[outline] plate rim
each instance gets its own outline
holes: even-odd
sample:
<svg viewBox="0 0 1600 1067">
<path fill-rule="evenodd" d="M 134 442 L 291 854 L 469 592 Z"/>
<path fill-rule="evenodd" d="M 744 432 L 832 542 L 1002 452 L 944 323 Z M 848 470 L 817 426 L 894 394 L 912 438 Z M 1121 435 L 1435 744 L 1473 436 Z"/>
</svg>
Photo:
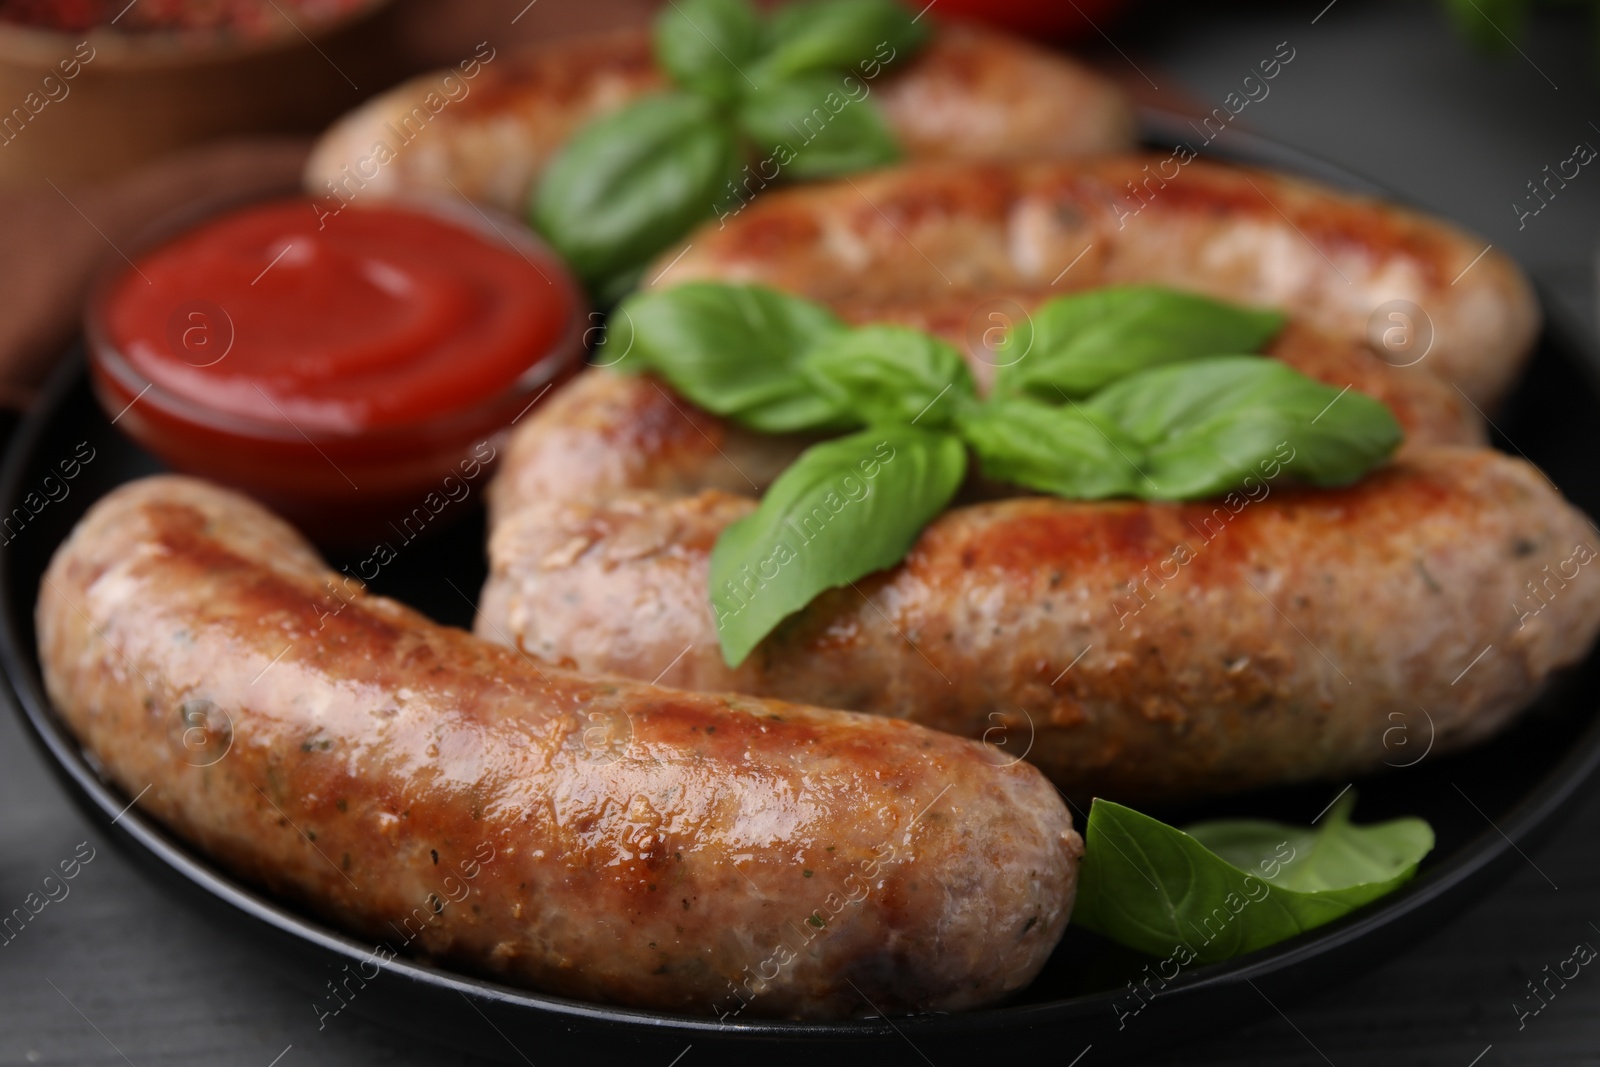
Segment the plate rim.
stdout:
<svg viewBox="0 0 1600 1067">
<path fill-rule="evenodd" d="M 153 860 L 207 896 L 281 936 L 352 962 L 375 960 L 383 972 L 430 989 L 536 1013 L 544 1025 L 580 1025 L 592 1031 L 645 1029 L 657 1036 L 718 1039 L 747 1045 L 771 1041 L 848 1042 L 909 1035 L 930 1037 L 1059 1026 L 1110 1014 L 1125 992 L 1101 991 L 1037 1003 L 997 1006 L 956 1013 L 927 1013 L 818 1022 L 760 1018 L 732 1022 L 582 1001 L 518 987 L 397 956 L 380 960 L 366 943 L 238 881 L 134 807 L 98 773 L 52 707 L 38 675 L 35 649 L 23 647 L 13 621 L 15 548 L 0 543 L 0 669 L 7 680 L 0 697 L 21 715 L 30 737 L 86 814 L 138 860 Z M 1351 947 L 1427 908 L 1458 898 L 1492 867 L 1508 869 L 1517 843 L 1553 831 L 1600 770 L 1600 714 L 1592 717 L 1568 749 L 1506 814 L 1396 892 L 1344 919 L 1240 958 L 1188 969 L 1162 987 L 1162 1000 L 1201 1002 L 1210 994 L 1283 972 L 1294 972 L 1335 949 Z M 81 340 L 74 343 L 11 436 L 0 470 L 0 506 L 16 500 L 41 439 L 54 427 L 56 413 L 87 374 Z M 1202 155 L 1252 166 L 1267 166 L 1394 203 L 1408 202 L 1377 182 L 1300 149 L 1244 130 L 1230 130 L 1226 149 L 1205 148 Z M 1546 287 L 1534 281 L 1544 322 L 1539 342 L 1552 344 L 1583 372 L 1600 404 L 1600 348 L 1563 314 Z M 1142 147 L 1158 142 L 1184 121 L 1179 113 L 1144 107 L 1139 109 Z"/>
</svg>

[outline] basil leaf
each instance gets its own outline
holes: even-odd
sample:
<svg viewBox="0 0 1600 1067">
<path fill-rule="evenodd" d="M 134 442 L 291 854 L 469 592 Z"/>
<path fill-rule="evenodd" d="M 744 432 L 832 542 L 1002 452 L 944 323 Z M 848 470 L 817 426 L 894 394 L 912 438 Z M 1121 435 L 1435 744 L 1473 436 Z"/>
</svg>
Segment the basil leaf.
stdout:
<svg viewBox="0 0 1600 1067">
<path fill-rule="evenodd" d="M 1226 492 L 1252 476 L 1274 477 L 1287 464 L 1297 479 L 1315 486 L 1338 486 L 1354 481 L 1393 452 L 1404 436 L 1392 414 L 1383 403 L 1351 390 L 1342 391 L 1313 380 L 1276 361 L 1256 356 L 1217 357 L 1141 372 L 1100 391 L 1084 407 L 1115 421 L 1145 448 L 1151 499 L 1192 499 Z"/>
<path fill-rule="evenodd" d="M 785 432 L 855 425 L 835 403 L 817 393 L 797 369 L 801 357 L 819 342 L 845 329 L 843 323 L 819 304 L 763 287 L 696 281 L 662 290 L 646 290 L 625 300 L 614 313 L 605 346 L 616 344 L 625 352 L 618 369 L 629 366 L 655 371 L 692 404 L 764 432 Z M 623 335 L 611 336 L 620 325 Z"/>
<path fill-rule="evenodd" d="M 815 391 L 868 424 L 917 423 L 930 430 L 946 427 L 962 406 L 975 400 L 976 388 L 965 360 L 955 348 L 933 337 L 905 327 L 878 324 L 825 337 L 802 358 L 798 367 Z"/>
<path fill-rule="evenodd" d="M 962 437 L 974 449 L 985 477 L 1073 499 L 1100 499 L 1117 496 L 1137 496 L 1145 486 L 1138 466 L 1144 449 L 1112 421 L 1082 407 L 1060 407 L 1023 397 L 995 399 L 960 414 L 958 426 Z"/>
<path fill-rule="evenodd" d="M 1017 337 L 1027 356 L 997 371 L 998 392 L 1030 393 L 1046 400 L 1085 396 L 1121 378 L 1145 369 L 1211 355 L 1256 352 L 1281 330 L 1286 318 L 1279 312 L 1249 309 L 1157 286 L 1125 286 L 1093 290 L 1052 300 L 1037 309 Z M 1031 330 L 1031 345 L 1024 341 Z"/>
<path fill-rule="evenodd" d="M 533 197 L 530 221 L 587 284 L 594 288 L 640 265 L 712 213 L 714 201 L 739 167 L 734 137 L 708 100 L 682 92 L 651 96 L 584 126 L 551 162 Z"/>
<path fill-rule="evenodd" d="M 734 415 L 735 421 L 750 429 L 771 434 L 808 433 L 851 430 L 860 426 L 861 420 L 844 411 L 797 380 L 792 389 L 784 395 L 751 406 Z"/>
<path fill-rule="evenodd" d="M 1115 420 L 1143 445 L 1157 445 L 1185 428 L 1204 421 L 1231 400 L 1266 380 L 1274 380 L 1279 369 L 1287 370 L 1287 366 L 1262 356 L 1220 356 L 1180 365 L 1155 368 L 1126 377 L 1094 395 L 1085 405 Z"/>
<path fill-rule="evenodd" d="M 885 426 L 821 443 L 806 450 L 769 488 L 756 511 L 724 529 L 710 558 L 710 594 L 723 656 L 729 667 L 737 667 L 760 641 L 788 615 L 806 606 L 817 594 L 901 562 L 925 525 L 945 507 L 964 479 L 967 452 L 956 437 L 907 426 Z"/>
<path fill-rule="evenodd" d="M 771 81 L 808 71 L 827 68 L 849 68 L 873 62 L 886 64 L 902 58 L 920 46 L 929 34 L 929 25 L 917 22 L 908 7 L 893 0 L 808 0 L 784 5 L 772 16 L 767 35 L 769 50 L 754 79 L 763 92 Z"/>
<path fill-rule="evenodd" d="M 740 127 L 763 156 L 777 172 L 795 180 L 831 177 L 893 163 L 901 154 L 888 125 L 874 104 L 866 99 L 864 82 L 821 73 L 768 83 L 743 101 L 739 114 Z M 850 92 L 847 84 L 853 80 L 859 95 Z"/>
<path fill-rule="evenodd" d="M 1407 818 L 1360 828 L 1348 822 L 1353 796 L 1329 813 L 1318 831 L 1255 821 L 1199 824 L 1189 834 L 1118 804 L 1096 799 L 1090 812 L 1073 921 L 1138 951 L 1185 961 L 1214 962 L 1260 949 L 1322 925 L 1394 890 L 1414 875 L 1418 863 L 1433 847 L 1434 835 L 1424 820 Z M 1235 863 L 1206 847 L 1214 841 Z"/>
<path fill-rule="evenodd" d="M 745 68 L 753 66 L 762 44 L 762 27 L 752 7 L 744 0 L 673 0 L 659 12 L 654 25 L 654 54 L 658 63 L 679 85 L 723 102 L 733 102 L 751 86 Z"/>
<path fill-rule="evenodd" d="M 1308 893 L 1345 892 L 1353 885 L 1368 887 L 1392 881 L 1400 871 L 1409 869 L 1433 847 L 1433 834 L 1427 822 L 1417 818 L 1404 818 L 1360 828 L 1349 822 L 1356 798 L 1353 791 L 1342 797 L 1324 817 L 1320 830 L 1260 820 L 1216 820 L 1187 826 L 1186 832 L 1218 856 L 1241 869 L 1253 869 L 1273 858 L 1280 842 L 1286 842 L 1296 857 L 1273 881 L 1274 887 Z"/>
</svg>

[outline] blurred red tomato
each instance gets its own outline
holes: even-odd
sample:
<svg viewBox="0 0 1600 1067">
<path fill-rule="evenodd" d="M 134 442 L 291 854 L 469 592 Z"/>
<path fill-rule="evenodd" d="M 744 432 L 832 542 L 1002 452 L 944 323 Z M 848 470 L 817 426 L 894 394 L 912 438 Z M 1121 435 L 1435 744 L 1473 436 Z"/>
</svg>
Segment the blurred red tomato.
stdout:
<svg viewBox="0 0 1600 1067">
<path fill-rule="evenodd" d="M 992 0 L 936 0 L 931 14 L 950 18 L 983 22 L 1027 36 L 1064 40 L 1095 34 L 1094 26 L 1104 27 L 1124 5 L 1124 0 Z M 913 0 L 912 6 L 921 6 Z"/>
</svg>

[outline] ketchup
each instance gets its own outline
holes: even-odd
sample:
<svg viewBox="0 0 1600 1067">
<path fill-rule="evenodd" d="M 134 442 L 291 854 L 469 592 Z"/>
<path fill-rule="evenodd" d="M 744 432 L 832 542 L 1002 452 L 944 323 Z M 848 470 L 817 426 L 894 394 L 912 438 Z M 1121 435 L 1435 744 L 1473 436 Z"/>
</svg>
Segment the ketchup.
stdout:
<svg viewBox="0 0 1600 1067">
<path fill-rule="evenodd" d="M 360 529 L 419 495 L 469 457 L 493 456 L 495 435 L 581 358 L 579 292 L 557 259 L 509 219 L 495 226 L 468 207 L 465 214 L 401 206 L 355 207 L 321 223 L 311 202 L 298 199 L 251 206 L 217 218 L 143 254 L 98 291 L 88 314 L 96 384 L 104 405 L 120 426 L 174 466 L 246 489 L 324 532 Z"/>
</svg>

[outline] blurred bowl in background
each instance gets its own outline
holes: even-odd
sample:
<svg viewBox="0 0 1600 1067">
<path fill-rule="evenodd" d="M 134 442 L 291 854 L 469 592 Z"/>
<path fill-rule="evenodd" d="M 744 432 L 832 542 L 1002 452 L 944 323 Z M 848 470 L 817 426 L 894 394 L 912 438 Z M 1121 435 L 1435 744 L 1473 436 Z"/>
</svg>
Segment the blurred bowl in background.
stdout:
<svg viewBox="0 0 1600 1067">
<path fill-rule="evenodd" d="M 276 2 L 277 22 L 242 32 L 216 28 L 131 31 L 104 24 L 77 33 L 0 20 L 0 185 L 17 186 L 111 176 L 182 145 L 225 133 L 302 131 L 323 125 L 381 85 L 363 85 L 370 66 L 339 61 L 353 52 L 389 0 L 355 0 L 327 18 L 313 19 Z"/>
</svg>

